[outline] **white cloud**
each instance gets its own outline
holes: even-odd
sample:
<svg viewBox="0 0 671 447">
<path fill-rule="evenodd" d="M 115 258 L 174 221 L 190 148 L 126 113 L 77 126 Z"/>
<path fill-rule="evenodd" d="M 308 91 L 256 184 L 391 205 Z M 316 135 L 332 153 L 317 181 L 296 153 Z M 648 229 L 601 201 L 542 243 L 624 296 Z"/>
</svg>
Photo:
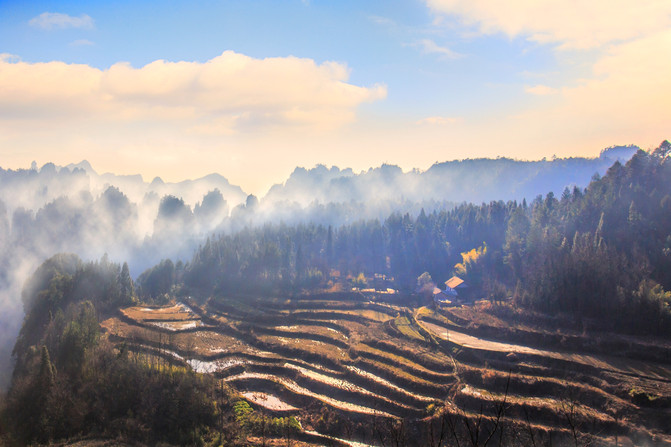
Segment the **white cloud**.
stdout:
<svg viewBox="0 0 671 447">
<path fill-rule="evenodd" d="M 573 48 L 582 49 L 599 47 L 605 44 L 631 39 L 663 30 L 671 26 L 671 2 L 664 0 L 588 0 L 510 0 L 506 1 L 492 0 L 426 0 L 429 7 L 437 14 L 456 17 L 464 26 L 476 28 L 480 32 L 488 35 L 502 33 L 510 37 L 524 37 L 534 42 L 556 44 L 563 48 Z"/>
<path fill-rule="evenodd" d="M 506 37 L 527 39 L 556 52 L 557 66 L 550 72 L 540 73 L 521 72 L 520 76 L 526 79 L 525 93 L 536 95 L 551 95 L 553 100 L 541 103 L 520 101 L 506 108 L 512 116 L 498 111 L 484 127 L 500 141 L 514 141 L 520 148 L 551 147 L 553 152 L 564 153 L 571 148 L 578 150 L 634 141 L 644 146 L 657 144 L 671 134 L 671 57 L 671 2 L 664 0 L 589 0 L 512 0 L 503 2 L 495 0 L 425 0 L 444 28 L 460 24 L 463 30 L 481 35 L 502 35 Z M 585 72 L 591 66 L 591 74 Z"/>
<path fill-rule="evenodd" d="M 521 76 L 528 79 L 543 79 L 555 76 L 559 74 L 559 72 L 557 71 L 543 72 L 534 72 L 526 70 L 524 70 L 519 73 L 520 77 Z"/>
<path fill-rule="evenodd" d="M 330 129 L 354 120 L 356 107 L 365 102 L 378 100 L 386 97 L 386 87 L 379 85 L 367 88 L 348 83 L 349 71 L 345 65 L 333 62 L 317 64 L 312 60 L 292 57 L 256 59 L 230 50 L 204 63 L 156 61 L 137 69 L 126 63 L 118 63 L 105 70 L 79 64 L 66 64 L 62 62 L 32 63 L 10 60 L 9 56 L 0 57 L 0 110 L 5 110 L 0 119 L 40 122 L 60 122 L 72 118 L 103 122 L 140 120 L 182 126 L 186 129 L 208 133 L 227 133 L 275 127 L 300 126 L 313 129 Z"/>
<path fill-rule="evenodd" d="M 427 117 L 417 121 L 416 124 L 421 125 L 428 125 L 439 126 L 452 125 L 457 123 L 462 122 L 462 118 L 457 117 L 430 116 L 432 117 Z"/>
<path fill-rule="evenodd" d="M 67 14 L 59 13 L 45 12 L 30 20 L 29 23 L 32 26 L 48 30 L 56 29 L 77 28 L 91 29 L 94 25 L 93 19 L 89 16 L 85 14 L 82 14 L 78 17 L 71 16 Z"/>
<path fill-rule="evenodd" d="M 544 96 L 557 94 L 559 92 L 558 89 L 544 85 L 540 85 L 529 86 L 525 86 L 525 91 L 533 95 Z"/>
<path fill-rule="evenodd" d="M 421 39 L 415 43 L 415 46 L 418 46 L 424 54 L 437 54 L 443 57 L 451 59 L 455 59 L 463 57 L 463 55 L 452 50 L 446 47 L 440 46 L 430 39 Z"/>
<path fill-rule="evenodd" d="M 86 39 L 80 39 L 70 43 L 71 46 L 90 46 L 94 45 L 94 42 L 91 41 Z"/>
<path fill-rule="evenodd" d="M 383 16 L 371 15 L 368 17 L 370 21 L 378 25 L 385 26 L 396 26 L 396 22 L 393 20 Z"/>
<path fill-rule="evenodd" d="M 625 141 L 630 142 L 634 141 L 642 145 L 655 145 L 671 135 L 671 83 L 671 58 L 660 56 L 671 53 L 671 29 L 625 43 L 612 46 L 594 62 L 592 78 L 579 81 L 577 85 L 564 87 L 558 92 L 556 100 L 550 104 L 524 112 L 517 117 L 514 123 L 509 124 L 511 128 L 523 126 L 530 132 L 534 130 L 543 134 L 543 138 L 561 143 L 565 147 L 576 147 L 587 144 L 593 147 L 599 147 Z"/>
<path fill-rule="evenodd" d="M 668 137 L 671 131 L 671 58 L 663 56 L 671 54 L 671 29 L 623 44 L 611 47 L 606 54 L 598 59 L 594 65 L 594 78 L 586 81 L 574 88 L 567 89 L 564 95 L 574 113 L 610 123 L 614 130 L 622 126 L 642 129 L 658 127 L 660 140 Z"/>
</svg>

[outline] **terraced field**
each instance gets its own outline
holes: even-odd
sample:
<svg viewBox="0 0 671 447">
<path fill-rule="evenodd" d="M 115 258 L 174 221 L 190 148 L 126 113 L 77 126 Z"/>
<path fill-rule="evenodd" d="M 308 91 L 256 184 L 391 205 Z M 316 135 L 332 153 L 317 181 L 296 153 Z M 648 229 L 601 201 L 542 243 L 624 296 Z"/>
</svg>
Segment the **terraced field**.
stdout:
<svg viewBox="0 0 671 447">
<path fill-rule="evenodd" d="M 633 360 L 619 356 L 547 349 L 501 340 L 485 339 L 469 332 L 469 326 L 448 312 L 406 308 L 381 302 L 371 302 L 353 294 L 348 299 L 308 296 L 294 299 L 248 298 L 211 299 L 203 306 L 191 301 L 164 307 L 134 307 L 121 310 L 117 316 L 102 323 L 110 339 L 130 349 L 152 354 L 202 373 L 212 374 L 236 389 L 253 406 L 274 414 L 298 416 L 307 436 L 322 436 L 322 444 L 345 445 L 352 439 L 373 445 L 386 444 L 385 436 L 404 436 L 404 445 L 429 445 L 429 435 L 436 425 L 446 435 L 482 430 L 483 441 L 492 430 L 540 445 L 569 443 L 576 445 L 642 444 L 671 445 L 671 365 L 667 363 Z M 328 433 L 315 434 L 314 414 L 327 410 L 346 423 L 334 424 Z"/>
</svg>

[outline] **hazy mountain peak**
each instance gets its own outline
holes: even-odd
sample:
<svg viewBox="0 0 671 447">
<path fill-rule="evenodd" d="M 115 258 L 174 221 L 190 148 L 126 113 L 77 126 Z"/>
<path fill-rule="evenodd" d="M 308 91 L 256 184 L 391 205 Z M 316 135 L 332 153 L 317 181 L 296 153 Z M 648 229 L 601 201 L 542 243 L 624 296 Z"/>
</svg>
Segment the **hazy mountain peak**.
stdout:
<svg viewBox="0 0 671 447">
<path fill-rule="evenodd" d="M 638 146 L 631 144 L 633 145 L 628 145 L 612 146 L 605 148 L 600 152 L 599 158 L 607 158 L 613 160 L 618 160 L 626 162 L 640 149 Z"/>
<path fill-rule="evenodd" d="M 90 174 L 97 175 L 96 171 L 92 168 L 91 164 L 86 160 L 83 160 L 78 163 L 75 164 L 71 163 L 65 166 L 65 168 L 69 169 L 70 171 L 74 171 L 74 169 L 81 169 L 87 173 L 87 174 L 92 175 Z"/>
<path fill-rule="evenodd" d="M 230 183 L 227 178 L 222 175 L 218 173 L 212 173 L 202 177 L 202 181 L 203 180 L 215 181 L 224 183 L 228 185 L 230 185 Z"/>
<path fill-rule="evenodd" d="M 55 167 L 54 163 L 48 162 L 43 165 L 39 170 L 40 174 L 45 175 L 52 175 L 57 173 L 56 166 Z"/>
<path fill-rule="evenodd" d="M 372 169 L 372 172 L 379 172 L 386 176 L 399 175 L 403 174 L 402 170 L 399 166 L 391 164 L 384 163 L 380 167 Z"/>
</svg>

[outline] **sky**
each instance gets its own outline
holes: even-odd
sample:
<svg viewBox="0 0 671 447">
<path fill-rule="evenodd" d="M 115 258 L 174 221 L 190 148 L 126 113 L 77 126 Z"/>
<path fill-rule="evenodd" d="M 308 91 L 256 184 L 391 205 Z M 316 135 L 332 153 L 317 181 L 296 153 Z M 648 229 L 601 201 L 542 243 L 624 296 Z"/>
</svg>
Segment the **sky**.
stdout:
<svg viewBox="0 0 671 447">
<path fill-rule="evenodd" d="M 633 143 L 648 149 L 671 137 L 671 1 L 665 0 L 507 0 L 416 0 L 328 1 L 324 0 L 172 1 L 0 1 L 0 167 L 7 169 L 28 168 L 32 162 L 65 165 L 87 159 L 99 173 L 140 174 L 148 181 L 157 176 L 169 182 L 219 173 L 251 194 L 263 195 L 272 184 L 283 182 L 296 166 L 333 165 L 358 171 L 388 163 L 407 169 L 425 169 L 436 162 L 466 158 L 503 156 L 524 159 L 596 155 L 607 146 Z"/>
</svg>

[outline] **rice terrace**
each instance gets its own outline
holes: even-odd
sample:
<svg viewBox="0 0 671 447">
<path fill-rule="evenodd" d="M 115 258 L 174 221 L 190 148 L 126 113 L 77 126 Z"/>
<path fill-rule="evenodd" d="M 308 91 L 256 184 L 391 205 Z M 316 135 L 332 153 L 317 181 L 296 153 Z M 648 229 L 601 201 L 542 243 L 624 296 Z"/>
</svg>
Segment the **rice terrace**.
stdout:
<svg viewBox="0 0 671 447">
<path fill-rule="evenodd" d="M 395 295 L 355 292 L 339 292 L 283 298 L 225 297 L 211 298 L 202 306 L 192 300 L 162 307 L 128 307 L 101 323 L 111 341 L 166 368 L 184 367 L 215 376 L 220 383 L 259 412 L 275 416 L 294 416 L 302 428 L 292 435 L 306 445 L 389 445 L 422 435 L 426 446 L 462 432 L 485 439 L 495 432 L 516 437 L 520 443 L 541 445 L 551 439 L 558 446 L 588 437 L 593 445 L 638 445 L 641 441 L 670 442 L 671 367 L 666 361 L 671 353 L 671 343 L 652 347 L 643 339 L 602 334 L 595 342 L 568 328 L 549 333 L 539 321 L 509 327 L 510 307 L 493 308 L 488 302 L 465 307 L 403 307 Z"/>
</svg>

